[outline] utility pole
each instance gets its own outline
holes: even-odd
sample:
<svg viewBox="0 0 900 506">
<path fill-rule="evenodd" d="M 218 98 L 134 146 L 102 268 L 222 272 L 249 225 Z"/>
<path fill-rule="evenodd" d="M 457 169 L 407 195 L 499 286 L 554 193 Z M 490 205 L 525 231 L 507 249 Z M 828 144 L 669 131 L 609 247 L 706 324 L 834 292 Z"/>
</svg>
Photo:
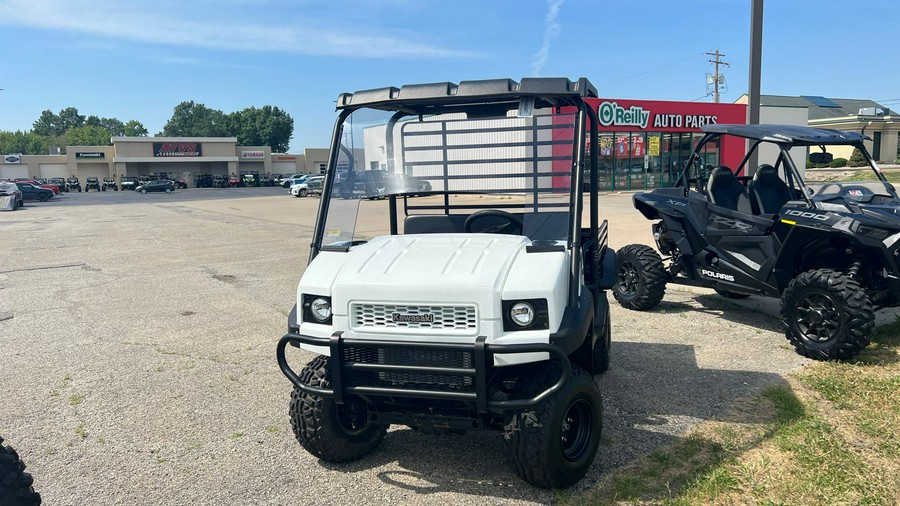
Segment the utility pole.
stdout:
<svg viewBox="0 0 900 506">
<path fill-rule="evenodd" d="M 720 85 L 724 84 L 724 76 L 719 73 L 719 65 L 728 66 L 731 64 L 720 60 L 726 55 L 721 53 L 716 49 L 714 53 L 710 52 L 704 53 L 707 55 L 715 57 L 707 61 L 714 64 L 714 72 L 713 76 L 708 76 L 708 85 L 710 81 L 709 77 L 712 77 L 711 82 L 713 90 L 714 103 L 720 103 Z"/>
</svg>

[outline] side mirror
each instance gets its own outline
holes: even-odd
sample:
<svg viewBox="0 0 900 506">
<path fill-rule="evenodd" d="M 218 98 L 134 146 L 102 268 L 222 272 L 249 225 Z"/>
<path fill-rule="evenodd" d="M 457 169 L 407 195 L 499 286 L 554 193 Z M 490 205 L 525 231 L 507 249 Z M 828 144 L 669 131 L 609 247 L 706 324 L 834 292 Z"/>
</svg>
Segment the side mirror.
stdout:
<svg viewBox="0 0 900 506">
<path fill-rule="evenodd" d="M 809 162 L 816 164 L 825 164 L 829 163 L 833 161 L 833 154 L 825 152 L 819 153 L 809 153 Z"/>
</svg>

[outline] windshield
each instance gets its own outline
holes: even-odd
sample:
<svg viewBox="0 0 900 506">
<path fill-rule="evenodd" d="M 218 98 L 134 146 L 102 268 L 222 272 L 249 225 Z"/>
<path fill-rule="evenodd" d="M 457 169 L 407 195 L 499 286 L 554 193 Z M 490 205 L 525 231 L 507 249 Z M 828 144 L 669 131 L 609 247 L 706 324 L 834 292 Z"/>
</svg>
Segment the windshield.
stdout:
<svg viewBox="0 0 900 506">
<path fill-rule="evenodd" d="M 467 118 L 462 114 L 393 118 L 394 112 L 363 109 L 353 112 L 344 123 L 334 182 L 323 197 L 329 199 L 322 245 L 366 239 L 390 233 L 391 222 L 388 202 L 393 195 L 397 203 L 397 234 L 470 232 L 507 233 L 526 236 L 532 239 L 567 240 L 571 198 L 575 114 L 536 109 L 531 117 L 516 117 L 516 110 L 502 116 Z"/>
<path fill-rule="evenodd" d="M 895 176 L 891 174 L 886 174 L 873 162 L 867 161 L 859 149 L 851 145 L 810 146 L 806 166 L 805 182 L 812 197 L 816 200 L 847 199 L 862 202 L 872 201 L 876 197 L 894 197 L 893 189 L 889 183 L 880 179 L 879 175 Z"/>
</svg>

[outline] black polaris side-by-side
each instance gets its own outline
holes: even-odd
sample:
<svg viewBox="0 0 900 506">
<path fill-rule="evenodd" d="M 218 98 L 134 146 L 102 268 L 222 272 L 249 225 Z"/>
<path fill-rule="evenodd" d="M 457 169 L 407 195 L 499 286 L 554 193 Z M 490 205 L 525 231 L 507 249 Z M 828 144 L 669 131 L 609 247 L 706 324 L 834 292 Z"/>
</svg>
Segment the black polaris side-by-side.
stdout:
<svg viewBox="0 0 900 506">
<path fill-rule="evenodd" d="M 101 191 L 101 183 L 97 177 L 87 177 L 84 188 L 85 192 L 92 190 Z"/>
<path fill-rule="evenodd" d="M 786 125 L 708 125 L 673 187 L 634 195 L 634 205 L 648 220 L 654 220 L 653 234 L 662 257 L 651 247 L 633 244 L 619 250 L 614 296 L 626 309 L 649 310 L 662 300 L 667 282 L 712 288 L 725 297 L 738 298 L 755 295 L 781 298 L 781 317 L 787 338 L 801 355 L 820 360 L 852 358 L 868 345 L 874 326 L 875 309 L 900 306 L 900 197 L 862 144 L 867 137 L 859 133 Z M 870 167 L 855 174 L 867 174 L 863 181 L 808 184 L 792 156 L 792 147 L 807 150 L 809 161 L 818 165 L 834 159 L 827 146 L 845 150 L 858 148 Z M 715 167 L 706 178 L 702 155 L 715 150 L 724 135 L 748 139 L 750 148 L 735 172 L 724 166 Z M 748 167 L 753 156 L 757 156 L 762 165 Z M 756 169 L 752 176 L 738 176 L 748 169 Z"/>
</svg>

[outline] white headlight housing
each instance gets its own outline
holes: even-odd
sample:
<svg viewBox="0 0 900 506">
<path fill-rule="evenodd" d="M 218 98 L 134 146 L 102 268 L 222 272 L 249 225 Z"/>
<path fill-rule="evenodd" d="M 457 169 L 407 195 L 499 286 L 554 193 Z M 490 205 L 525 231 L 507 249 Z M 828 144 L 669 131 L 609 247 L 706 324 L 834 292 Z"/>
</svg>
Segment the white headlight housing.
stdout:
<svg viewBox="0 0 900 506">
<path fill-rule="evenodd" d="M 536 315 L 534 307 L 530 304 L 526 302 L 519 302 L 510 307 L 510 318 L 512 322 L 521 327 L 528 327 L 533 323 Z"/>
</svg>

